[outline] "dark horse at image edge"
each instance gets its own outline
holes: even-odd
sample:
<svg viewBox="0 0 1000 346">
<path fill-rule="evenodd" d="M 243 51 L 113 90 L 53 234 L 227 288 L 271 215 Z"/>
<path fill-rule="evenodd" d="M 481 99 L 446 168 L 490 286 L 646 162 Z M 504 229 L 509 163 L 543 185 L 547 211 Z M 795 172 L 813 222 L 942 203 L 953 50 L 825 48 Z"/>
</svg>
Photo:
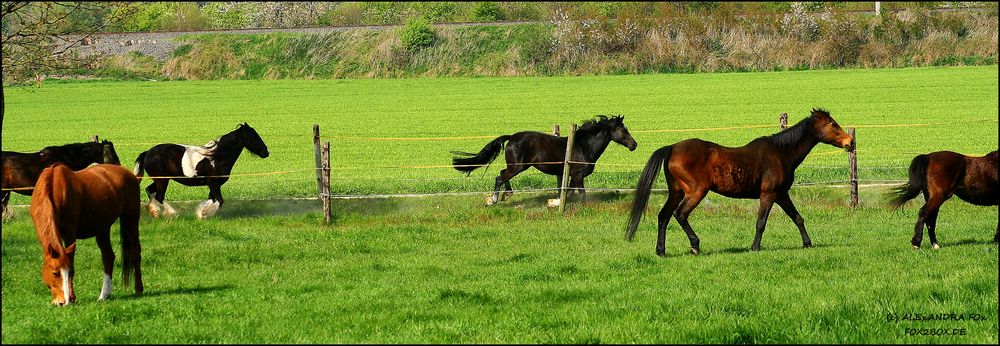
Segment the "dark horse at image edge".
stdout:
<svg viewBox="0 0 1000 346">
<path fill-rule="evenodd" d="M 7 151 L 2 152 L 3 167 L 2 180 L 2 189 L 19 189 L 12 191 L 22 195 L 31 196 L 33 190 L 27 188 L 35 186 L 39 176 L 45 168 L 55 163 L 61 163 L 75 171 L 81 170 L 94 163 L 121 164 L 112 142 L 105 140 L 101 142 L 74 143 L 58 146 L 48 146 L 35 153 L 26 153 Z M 2 191 L 2 209 L 6 210 L 11 191 Z M 108 156 L 105 160 L 104 151 L 106 145 L 109 149 Z"/>
<path fill-rule="evenodd" d="M 137 156 L 134 174 L 141 179 L 144 171 L 150 175 L 153 182 L 145 188 L 149 198 L 148 210 L 153 217 L 159 217 L 161 204 L 167 216 L 172 215 L 177 212 L 164 201 L 168 183 L 171 179 L 187 186 L 209 186 L 209 199 L 200 204 L 196 212 L 197 217 L 201 219 L 212 216 L 224 202 L 221 192 L 221 186 L 227 182 L 235 163 L 245 148 L 262 159 L 269 156 L 268 148 L 256 131 L 244 122 L 234 130 L 202 146 L 183 145 L 168 143 L 156 145 Z"/>
<path fill-rule="evenodd" d="M 699 139 L 689 139 L 658 149 L 652 154 L 639 179 L 630 217 L 626 229 L 626 240 L 632 240 L 647 204 L 654 181 L 662 166 L 668 186 L 668 198 L 658 216 L 658 231 L 656 245 L 656 255 L 665 256 L 665 236 L 670 217 L 675 217 L 689 239 L 691 254 L 698 254 L 700 250 L 700 241 L 688 222 L 689 215 L 710 191 L 732 198 L 760 199 L 756 228 L 752 251 L 759 251 L 761 239 L 772 206 L 776 202 L 794 222 L 800 231 L 804 247 L 811 247 L 811 242 L 804 225 L 804 220 L 795 208 L 788 194 L 793 182 L 795 170 L 817 143 L 825 143 L 849 150 L 853 145 L 853 138 L 840 127 L 827 111 L 813 108 L 812 114 L 793 126 L 776 134 L 758 138 L 741 147 L 727 147 Z"/>
<path fill-rule="evenodd" d="M 923 237 L 923 231 L 925 224 L 933 249 L 940 248 L 935 234 L 937 217 L 942 204 L 954 195 L 971 204 L 983 206 L 991 206 L 1000 205 L 1000 185 L 998 177 L 998 151 L 993 151 L 981 157 L 969 156 L 949 151 L 940 151 L 914 156 L 908 170 L 908 182 L 894 189 L 889 193 L 890 205 L 897 209 L 905 203 L 923 193 L 925 204 L 920 208 L 911 243 L 914 248 L 919 248 Z M 998 225 L 993 242 L 1000 242 L 1000 209 L 998 209 Z"/>
<path fill-rule="evenodd" d="M 568 138 L 534 131 L 525 131 L 499 137 L 488 143 L 479 153 L 451 152 L 464 157 L 454 157 L 453 164 L 455 169 L 468 174 L 474 170 L 492 162 L 504 151 L 507 167 L 501 171 L 495 182 L 494 192 L 487 204 L 495 204 L 498 200 L 501 186 L 505 186 L 504 199 L 513 194 L 510 179 L 533 166 L 543 172 L 557 177 L 557 187 L 561 185 L 562 176 Z M 637 144 L 623 123 L 623 116 L 606 117 L 598 116 L 597 118 L 584 122 L 575 133 L 574 144 L 571 161 L 595 163 L 606 149 L 611 141 L 621 144 L 633 152 L 636 148 Z M 584 195 L 584 179 L 594 171 L 595 164 L 571 164 L 569 173 L 571 180 L 569 186 Z"/>
</svg>

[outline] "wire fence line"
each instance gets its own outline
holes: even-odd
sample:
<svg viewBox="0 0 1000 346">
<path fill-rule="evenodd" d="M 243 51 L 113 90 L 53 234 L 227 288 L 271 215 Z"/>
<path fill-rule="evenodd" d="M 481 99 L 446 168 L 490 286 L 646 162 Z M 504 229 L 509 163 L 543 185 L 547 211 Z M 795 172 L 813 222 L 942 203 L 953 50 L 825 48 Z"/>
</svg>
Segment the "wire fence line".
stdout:
<svg viewBox="0 0 1000 346">
<path fill-rule="evenodd" d="M 353 136 L 319 136 L 326 139 L 394 141 L 437 141 L 496 138 L 498 136 L 486 135 L 476 136 L 432 137 L 375 137 Z M 267 172 L 237 173 L 222 175 L 196 176 L 146 176 L 142 178 L 159 179 L 189 179 L 226 178 L 242 176 L 260 176 L 279 175 L 322 170 L 324 168 L 316 167 L 303 169 Z M 447 165 L 432 165 L 334 166 L 327 168 L 331 170 L 390 169 L 426 169 L 472 167 L 489 167 L 491 163 L 485 164 Z M 758 124 L 737 126 L 678 129 L 659 129 L 630 131 L 634 133 L 665 133 L 715 131 L 726 131 L 757 128 L 775 128 L 775 124 Z M 958 122 L 946 122 L 903 124 L 866 124 L 847 126 L 858 128 L 882 128 L 928 126 L 961 123 L 980 123 L 984 122 L 997 123 L 999 120 L 987 119 Z M 351 180 L 372 179 L 410 181 L 433 180 L 454 180 L 469 179 L 465 177 L 392 178 L 375 178 L 337 177 L 337 179 Z M 538 165 L 561 165 L 567 163 L 562 161 L 519 163 L 506 164 L 507 166 Z M 909 168 L 904 166 L 871 166 L 869 167 L 858 167 L 859 170 L 877 170 L 904 169 Z M 601 163 L 605 166 L 636 167 L 643 167 L 645 164 L 611 163 Z M 842 182 L 846 181 L 835 181 L 797 183 L 796 186 L 808 186 Z M 810 154 L 810 156 L 820 156 L 845 153 L 842 149 Z M 1 191 L 25 191 L 34 189 L 34 187 L 4 187 Z M 134 143 L 118 143 L 115 145 L 124 146 L 153 145 L 161 143 L 141 142 Z M 815 165 L 805 165 L 799 167 L 826 169 L 848 167 Z M 570 160 L 568 164 L 596 165 L 596 162 L 585 162 Z M 462 194 L 474 194 L 482 192 L 466 192 Z M 299 136 L 285 136 L 291 138 L 299 138 Z M 856 149 L 855 152 L 862 152 L 862 149 Z M 401 196 L 413 194 L 402 194 Z"/>
</svg>

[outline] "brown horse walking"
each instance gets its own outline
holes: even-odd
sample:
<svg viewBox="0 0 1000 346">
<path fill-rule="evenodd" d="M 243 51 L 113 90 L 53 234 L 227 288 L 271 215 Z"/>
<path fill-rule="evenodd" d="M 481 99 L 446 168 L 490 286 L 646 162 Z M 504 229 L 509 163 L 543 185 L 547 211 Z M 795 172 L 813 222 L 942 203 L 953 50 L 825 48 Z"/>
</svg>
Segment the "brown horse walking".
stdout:
<svg viewBox="0 0 1000 346">
<path fill-rule="evenodd" d="M 141 296 L 143 289 L 140 266 L 141 257 L 138 226 L 140 214 L 139 185 L 138 179 L 127 169 L 117 165 L 101 164 L 76 172 L 65 165 L 57 163 L 43 170 L 39 177 L 32 196 L 30 211 L 43 252 L 42 279 L 53 295 L 52 304 L 62 306 L 76 301 L 76 296 L 73 289 L 74 259 L 77 239 L 95 238 L 102 255 L 104 274 L 103 286 L 98 300 L 107 299 L 111 293 L 111 278 L 115 257 L 110 240 L 110 228 L 117 219 L 121 223 L 122 269 L 123 281 L 127 285 L 134 270 L 135 294 Z"/>
<path fill-rule="evenodd" d="M 665 233 L 671 214 L 675 217 L 689 238 L 692 255 L 700 251 L 699 239 L 688 222 L 688 217 L 709 191 L 733 198 L 752 198 L 760 200 L 756 232 L 752 247 L 752 251 L 759 251 L 761 239 L 771 207 L 776 202 L 794 222 L 800 231 L 804 247 L 811 247 L 811 241 L 806 231 L 803 218 L 797 211 L 788 194 L 794 178 L 794 171 L 816 144 L 825 143 L 849 150 L 853 145 L 853 140 L 824 109 L 813 109 L 812 114 L 795 125 L 774 135 L 757 138 L 744 146 L 732 148 L 699 139 L 689 139 L 659 149 L 652 154 L 639 180 L 629 222 L 626 231 L 626 239 L 631 241 L 643 214 L 655 178 L 662 165 L 669 190 L 668 199 L 658 215 L 658 234 L 656 246 L 656 255 L 665 256 Z"/>
<path fill-rule="evenodd" d="M 998 152 L 994 151 L 982 157 L 969 156 L 949 151 L 940 151 L 927 154 L 918 155 L 912 160 L 908 170 L 909 182 L 890 192 L 890 205 L 897 209 L 905 203 L 922 193 L 926 202 L 920 209 L 911 242 L 914 248 L 919 248 L 923 237 L 923 231 L 925 224 L 933 249 L 940 249 L 936 237 L 935 230 L 938 213 L 942 204 L 954 195 L 967 202 L 982 206 L 1000 205 L 1000 183 L 998 183 Z M 998 209 L 998 225 L 993 242 L 1000 242 L 1000 209 Z"/>
</svg>

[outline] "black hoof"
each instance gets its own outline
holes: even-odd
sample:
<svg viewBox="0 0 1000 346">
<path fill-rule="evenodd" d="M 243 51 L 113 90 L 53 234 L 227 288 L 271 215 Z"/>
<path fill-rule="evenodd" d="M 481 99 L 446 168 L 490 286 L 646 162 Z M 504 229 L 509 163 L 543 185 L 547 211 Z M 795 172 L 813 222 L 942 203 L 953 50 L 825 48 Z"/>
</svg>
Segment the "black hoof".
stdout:
<svg viewBox="0 0 1000 346">
<path fill-rule="evenodd" d="M 807 242 L 803 244 L 803 247 L 806 248 L 810 248 L 812 247 L 812 243 L 811 242 Z"/>
<path fill-rule="evenodd" d="M 657 250 L 656 251 L 656 255 L 660 257 L 665 257 L 665 250 L 661 250 L 659 249 Z"/>
</svg>

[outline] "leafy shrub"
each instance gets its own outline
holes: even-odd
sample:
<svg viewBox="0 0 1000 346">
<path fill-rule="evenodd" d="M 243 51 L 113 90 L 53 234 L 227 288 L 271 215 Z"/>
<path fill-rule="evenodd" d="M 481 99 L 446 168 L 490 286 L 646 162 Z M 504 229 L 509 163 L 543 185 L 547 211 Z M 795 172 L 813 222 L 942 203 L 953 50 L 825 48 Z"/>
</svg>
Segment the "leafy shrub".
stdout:
<svg viewBox="0 0 1000 346">
<path fill-rule="evenodd" d="M 413 4 L 413 10 L 420 16 L 433 23 L 449 22 L 454 21 L 457 16 L 458 9 L 454 2 L 417 2 Z"/>
<path fill-rule="evenodd" d="M 494 2 L 480 2 L 475 5 L 473 12 L 473 18 L 477 21 L 481 21 L 485 22 L 492 21 L 498 21 L 504 19 L 503 13 L 498 4 Z"/>
<path fill-rule="evenodd" d="M 399 38 L 403 46 L 406 50 L 413 51 L 421 48 L 430 46 L 434 43 L 436 36 L 427 19 L 420 17 L 414 17 L 407 20 L 405 25 L 399 31 Z"/>
</svg>

